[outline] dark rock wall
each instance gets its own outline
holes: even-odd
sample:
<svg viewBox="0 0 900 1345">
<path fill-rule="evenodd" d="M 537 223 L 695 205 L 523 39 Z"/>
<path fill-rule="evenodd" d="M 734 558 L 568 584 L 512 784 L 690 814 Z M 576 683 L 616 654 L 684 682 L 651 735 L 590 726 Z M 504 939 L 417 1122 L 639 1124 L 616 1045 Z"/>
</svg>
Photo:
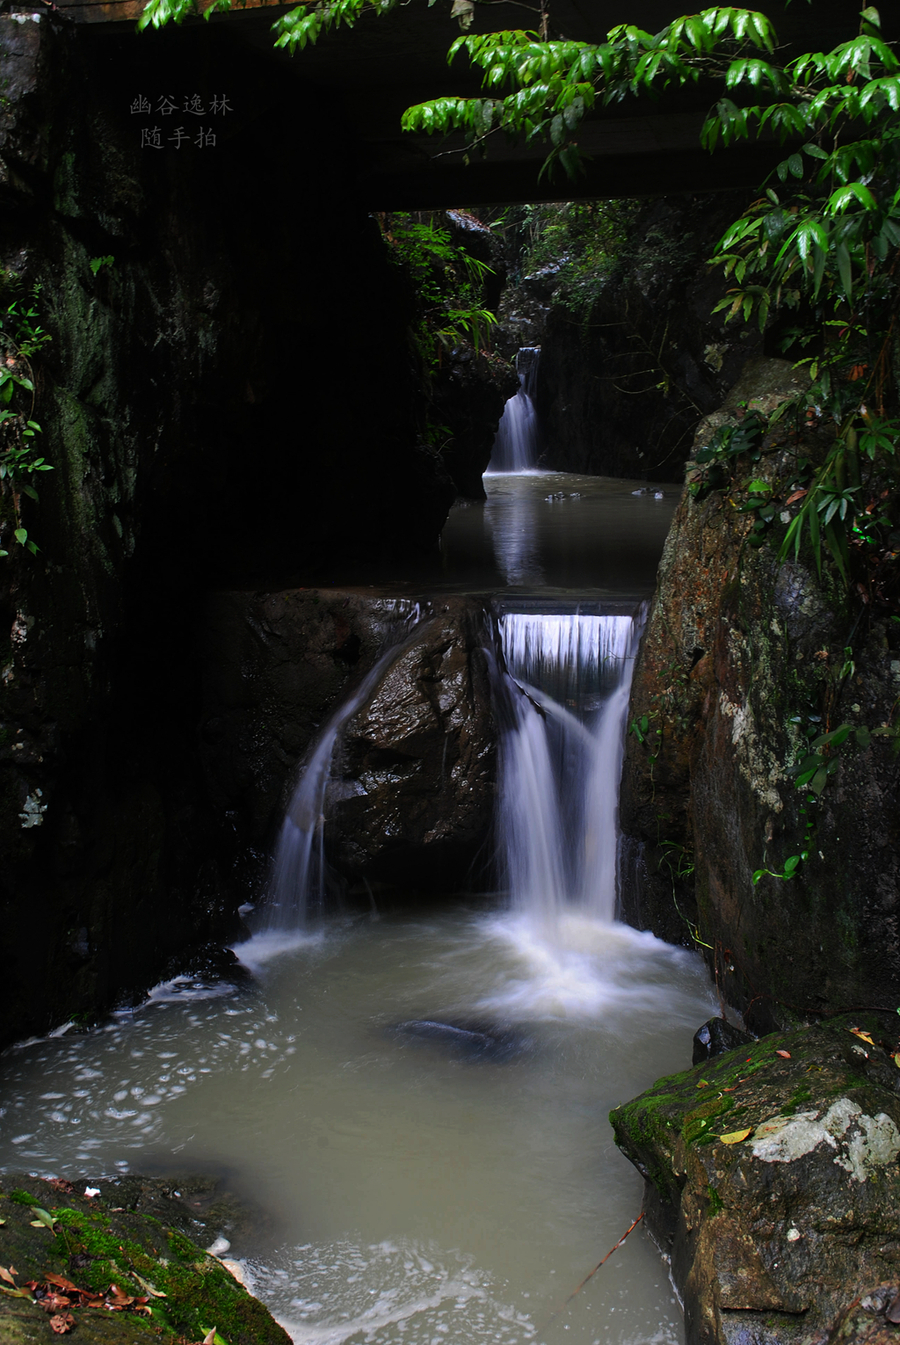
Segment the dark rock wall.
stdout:
<svg viewBox="0 0 900 1345">
<path fill-rule="evenodd" d="M 418 385 L 406 334 L 413 303 L 372 222 L 346 193 L 339 129 L 295 136 L 298 125 L 322 126 L 320 111 L 293 70 L 233 44 L 227 29 L 205 26 L 166 34 L 71 30 L 46 13 L 38 22 L 0 16 L 0 53 L 11 91 L 0 112 L 0 263 L 42 287 L 39 318 L 54 340 L 39 356 L 36 418 L 44 427 L 41 448 L 56 470 L 41 477 L 39 506 L 25 501 L 25 522 L 42 551 L 0 560 L 0 607 L 5 635 L 0 658 L 0 913 L 5 939 L 0 1041 L 48 1028 L 74 1012 L 89 1012 L 153 980 L 175 950 L 234 929 L 216 800 L 209 799 L 195 742 L 201 702 L 195 637 L 210 585 L 271 583 L 349 562 L 432 548 L 455 490 L 435 454 L 417 444 Z M 196 93 L 204 105 L 225 95 L 234 112 L 196 118 L 180 109 Z M 141 130 L 161 127 L 163 149 L 141 148 Z M 178 116 L 156 112 L 163 94 L 177 100 Z M 218 143 L 197 148 L 199 127 L 214 131 Z M 193 136 L 178 149 L 169 140 L 181 125 Z M 151 100 L 152 116 L 130 113 L 141 96 Z M 114 261 L 93 271 L 89 262 L 109 255 Z"/>
<path fill-rule="evenodd" d="M 896 623 L 866 612 L 860 620 L 837 589 L 821 585 L 803 563 L 778 564 L 774 548 L 747 546 L 750 515 L 738 513 L 725 490 L 694 500 L 686 490 L 665 547 L 654 602 L 636 668 L 632 704 L 633 717 L 648 720 L 644 743 L 628 736 L 621 802 L 622 830 L 643 852 L 633 871 L 626 912 L 635 923 L 685 943 L 694 940 L 709 961 L 726 1000 L 742 1009 L 758 1030 L 858 1006 L 890 1008 L 900 1002 L 898 762 L 886 740 L 876 737 L 865 750 L 851 742 L 812 813 L 801 813 L 805 798 L 790 774 L 808 722 L 832 729 L 842 722 L 874 728 L 889 722 L 899 687 Z M 752 362 L 722 410 L 700 427 L 698 445 L 744 401 L 769 411 L 792 389 L 796 376 L 785 361 Z M 759 868 L 780 872 L 787 858 L 803 850 L 806 818 L 815 820 L 807 860 L 793 879 L 752 878 Z M 770 480 L 785 466 L 775 449 L 752 470 Z M 852 641 L 855 672 L 841 683 L 840 672 Z"/>
<path fill-rule="evenodd" d="M 482 477 L 489 463 L 498 426 L 507 400 L 517 392 L 519 384 L 515 371 L 507 362 L 484 350 L 476 351 L 470 343 L 466 342 L 453 348 L 443 361 L 432 388 L 433 413 L 437 421 L 445 425 L 450 434 L 442 449 L 442 459 L 460 496 L 467 499 L 482 500 L 486 498 Z"/>
<path fill-rule="evenodd" d="M 759 334 L 749 326 L 724 327 L 724 316 L 711 311 L 728 286 L 719 269 L 712 272 L 706 263 L 727 224 L 740 214 L 747 200 L 733 193 L 715 196 L 662 198 L 643 206 L 623 253 L 599 288 L 597 298 L 587 311 L 575 313 L 555 299 L 547 316 L 535 401 L 544 443 L 543 465 L 560 470 L 663 481 L 677 480 L 688 454 L 698 419 L 720 405 L 748 357 L 760 347 Z M 507 304 L 513 319 L 516 309 L 511 297 Z M 553 280 L 545 276 L 540 283 L 546 288 Z"/>
<path fill-rule="evenodd" d="M 434 604 L 433 615 L 423 623 L 420 634 L 384 677 L 369 700 L 347 725 L 327 815 L 334 820 L 334 862 L 347 877 L 435 891 L 457 890 L 490 867 L 489 840 L 493 822 L 496 745 L 487 664 L 483 649 L 487 636 L 485 616 L 479 601 L 453 597 Z"/>
</svg>

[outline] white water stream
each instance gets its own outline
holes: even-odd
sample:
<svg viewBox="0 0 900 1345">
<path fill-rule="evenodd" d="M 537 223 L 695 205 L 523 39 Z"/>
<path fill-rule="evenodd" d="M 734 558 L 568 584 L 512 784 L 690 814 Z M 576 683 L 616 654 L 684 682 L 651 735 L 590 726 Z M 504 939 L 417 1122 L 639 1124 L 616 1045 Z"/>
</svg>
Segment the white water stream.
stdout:
<svg viewBox="0 0 900 1345">
<path fill-rule="evenodd" d="M 538 434 L 537 415 L 532 398 L 535 388 L 541 347 L 524 347 L 519 352 L 515 363 L 520 382 L 518 392 L 507 401 L 498 428 L 487 473 L 519 473 L 535 467 L 538 455 Z"/>
</svg>

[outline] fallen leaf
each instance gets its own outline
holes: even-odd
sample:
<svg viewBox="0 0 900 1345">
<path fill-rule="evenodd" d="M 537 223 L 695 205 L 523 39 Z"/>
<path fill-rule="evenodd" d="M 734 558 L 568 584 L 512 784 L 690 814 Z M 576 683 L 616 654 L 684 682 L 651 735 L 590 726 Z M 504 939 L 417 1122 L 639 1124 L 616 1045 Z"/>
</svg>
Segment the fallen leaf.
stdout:
<svg viewBox="0 0 900 1345">
<path fill-rule="evenodd" d="M 0 1284 L 0 1291 L 9 1296 L 23 1298 L 33 1302 L 34 1300 L 31 1293 L 25 1288 L 9 1288 L 4 1285 Z"/>
<path fill-rule="evenodd" d="M 15 1287 L 15 1281 L 11 1273 L 12 1267 L 9 1271 L 0 1265 L 0 1279 L 3 1279 L 7 1283 Z"/>
<path fill-rule="evenodd" d="M 861 1040 L 874 1047 L 875 1044 L 870 1034 L 855 1028 L 850 1028 L 849 1031 Z"/>
<path fill-rule="evenodd" d="M 63 1315 L 56 1315 L 50 1319 L 50 1326 L 53 1331 L 58 1334 L 65 1334 L 71 1331 L 75 1324 L 75 1319 L 71 1313 L 67 1313 Z"/>
<path fill-rule="evenodd" d="M 788 506 L 802 498 L 809 492 L 805 489 L 794 492 L 785 502 Z"/>
<path fill-rule="evenodd" d="M 900 1068 L 900 1052 L 894 1054 L 893 1059 L 898 1068 Z"/>
<path fill-rule="evenodd" d="M 699 1088 L 705 1088 L 710 1086 L 706 1080 L 700 1079 L 696 1086 Z"/>
<path fill-rule="evenodd" d="M 148 1293 L 154 1297 L 163 1298 L 168 1296 L 163 1292 L 156 1290 L 154 1286 L 137 1273 L 132 1271 L 133 1277 Z"/>
<path fill-rule="evenodd" d="M 202 1345 L 215 1345 L 216 1333 L 216 1329 L 214 1326 L 203 1339 Z"/>
<path fill-rule="evenodd" d="M 791 1059 L 791 1053 L 784 1050 L 780 1049 L 775 1052 L 779 1057 L 787 1059 Z"/>
<path fill-rule="evenodd" d="M 752 1127 L 722 1135 L 718 1137 L 721 1142 L 729 1145 L 738 1143 L 746 1139 L 752 1132 Z"/>
<path fill-rule="evenodd" d="M 61 1309 L 71 1307 L 71 1301 L 70 1297 L 50 1292 L 45 1295 L 41 1301 L 41 1306 L 48 1312 L 57 1312 Z"/>
<path fill-rule="evenodd" d="M 78 1289 L 76 1285 L 64 1277 L 50 1273 L 46 1273 L 44 1277 L 45 1282 L 56 1286 L 69 1293 L 81 1293 L 82 1291 Z"/>
<path fill-rule="evenodd" d="M 48 1184 L 51 1188 L 67 1193 L 73 1193 L 75 1188 L 72 1183 L 64 1179 L 49 1179 Z"/>
<path fill-rule="evenodd" d="M 31 1222 L 33 1226 L 44 1226 L 52 1230 L 55 1222 L 52 1215 L 46 1210 L 36 1205 L 31 1207 L 33 1213 L 36 1217 Z"/>
</svg>

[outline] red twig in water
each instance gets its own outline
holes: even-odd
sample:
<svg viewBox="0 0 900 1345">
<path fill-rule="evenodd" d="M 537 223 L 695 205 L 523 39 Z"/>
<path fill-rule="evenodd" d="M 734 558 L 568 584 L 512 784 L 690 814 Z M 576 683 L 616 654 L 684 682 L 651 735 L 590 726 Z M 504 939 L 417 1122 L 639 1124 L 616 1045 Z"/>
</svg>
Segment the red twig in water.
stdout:
<svg viewBox="0 0 900 1345">
<path fill-rule="evenodd" d="M 593 1269 L 589 1272 L 573 1291 L 569 1295 L 559 1309 L 551 1315 L 538 1334 L 542 1334 L 565 1309 L 595 1274 L 624 1242 L 644 1216 L 642 1211 L 637 1217 L 618 1241 Z"/>
</svg>

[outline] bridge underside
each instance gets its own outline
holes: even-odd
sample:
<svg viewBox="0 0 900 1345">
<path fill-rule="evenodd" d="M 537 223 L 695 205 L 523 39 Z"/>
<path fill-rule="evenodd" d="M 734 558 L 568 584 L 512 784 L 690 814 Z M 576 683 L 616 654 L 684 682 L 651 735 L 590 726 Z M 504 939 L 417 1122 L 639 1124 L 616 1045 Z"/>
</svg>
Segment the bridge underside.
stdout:
<svg viewBox="0 0 900 1345">
<path fill-rule="evenodd" d="M 341 122 L 347 149 L 347 166 L 367 207 L 374 210 L 439 208 L 467 203 L 496 204 L 559 199 L 642 196 L 684 191 L 697 192 L 757 187 L 783 155 L 775 142 L 734 146 L 711 155 L 699 146 L 699 131 L 711 105 L 712 90 L 694 89 L 667 93 L 661 100 L 633 100 L 605 110 L 585 123 L 578 142 L 591 159 L 578 182 L 540 174 L 548 147 L 507 142 L 500 134 L 466 164 L 464 138 L 413 137 L 400 133 L 400 115 L 409 105 L 443 95 L 471 96 L 480 92 L 477 74 L 460 54 L 450 68 L 445 55 L 460 29 L 450 16 L 451 0 L 411 0 L 385 16 L 366 16 L 350 31 L 341 28 L 293 57 L 272 48 L 272 20 L 291 6 L 248 0 L 242 7 L 210 19 L 218 38 L 249 45 L 296 82 L 307 107 L 312 96 L 332 125 Z M 682 0 L 550 0 L 552 35 L 601 42 L 612 25 L 629 21 L 654 32 L 691 7 Z M 856 35 L 857 7 L 844 0 L 762 2 L 788 49 L 826 48 Z M 142 11 L 142 0 L 57 0 L 66 19 L 121 38 Z M 513 0 L 477 8 L 473 33 L 532 24 L 537 18 Z M 159 34 L 135 34 L 133 41 L 153 47 Z M 886 28 L 899 27 L 898 20 L 883 13 Z M 317 128 L 307 126 L 301 134 L 314 137 Z"/>
</svg>

